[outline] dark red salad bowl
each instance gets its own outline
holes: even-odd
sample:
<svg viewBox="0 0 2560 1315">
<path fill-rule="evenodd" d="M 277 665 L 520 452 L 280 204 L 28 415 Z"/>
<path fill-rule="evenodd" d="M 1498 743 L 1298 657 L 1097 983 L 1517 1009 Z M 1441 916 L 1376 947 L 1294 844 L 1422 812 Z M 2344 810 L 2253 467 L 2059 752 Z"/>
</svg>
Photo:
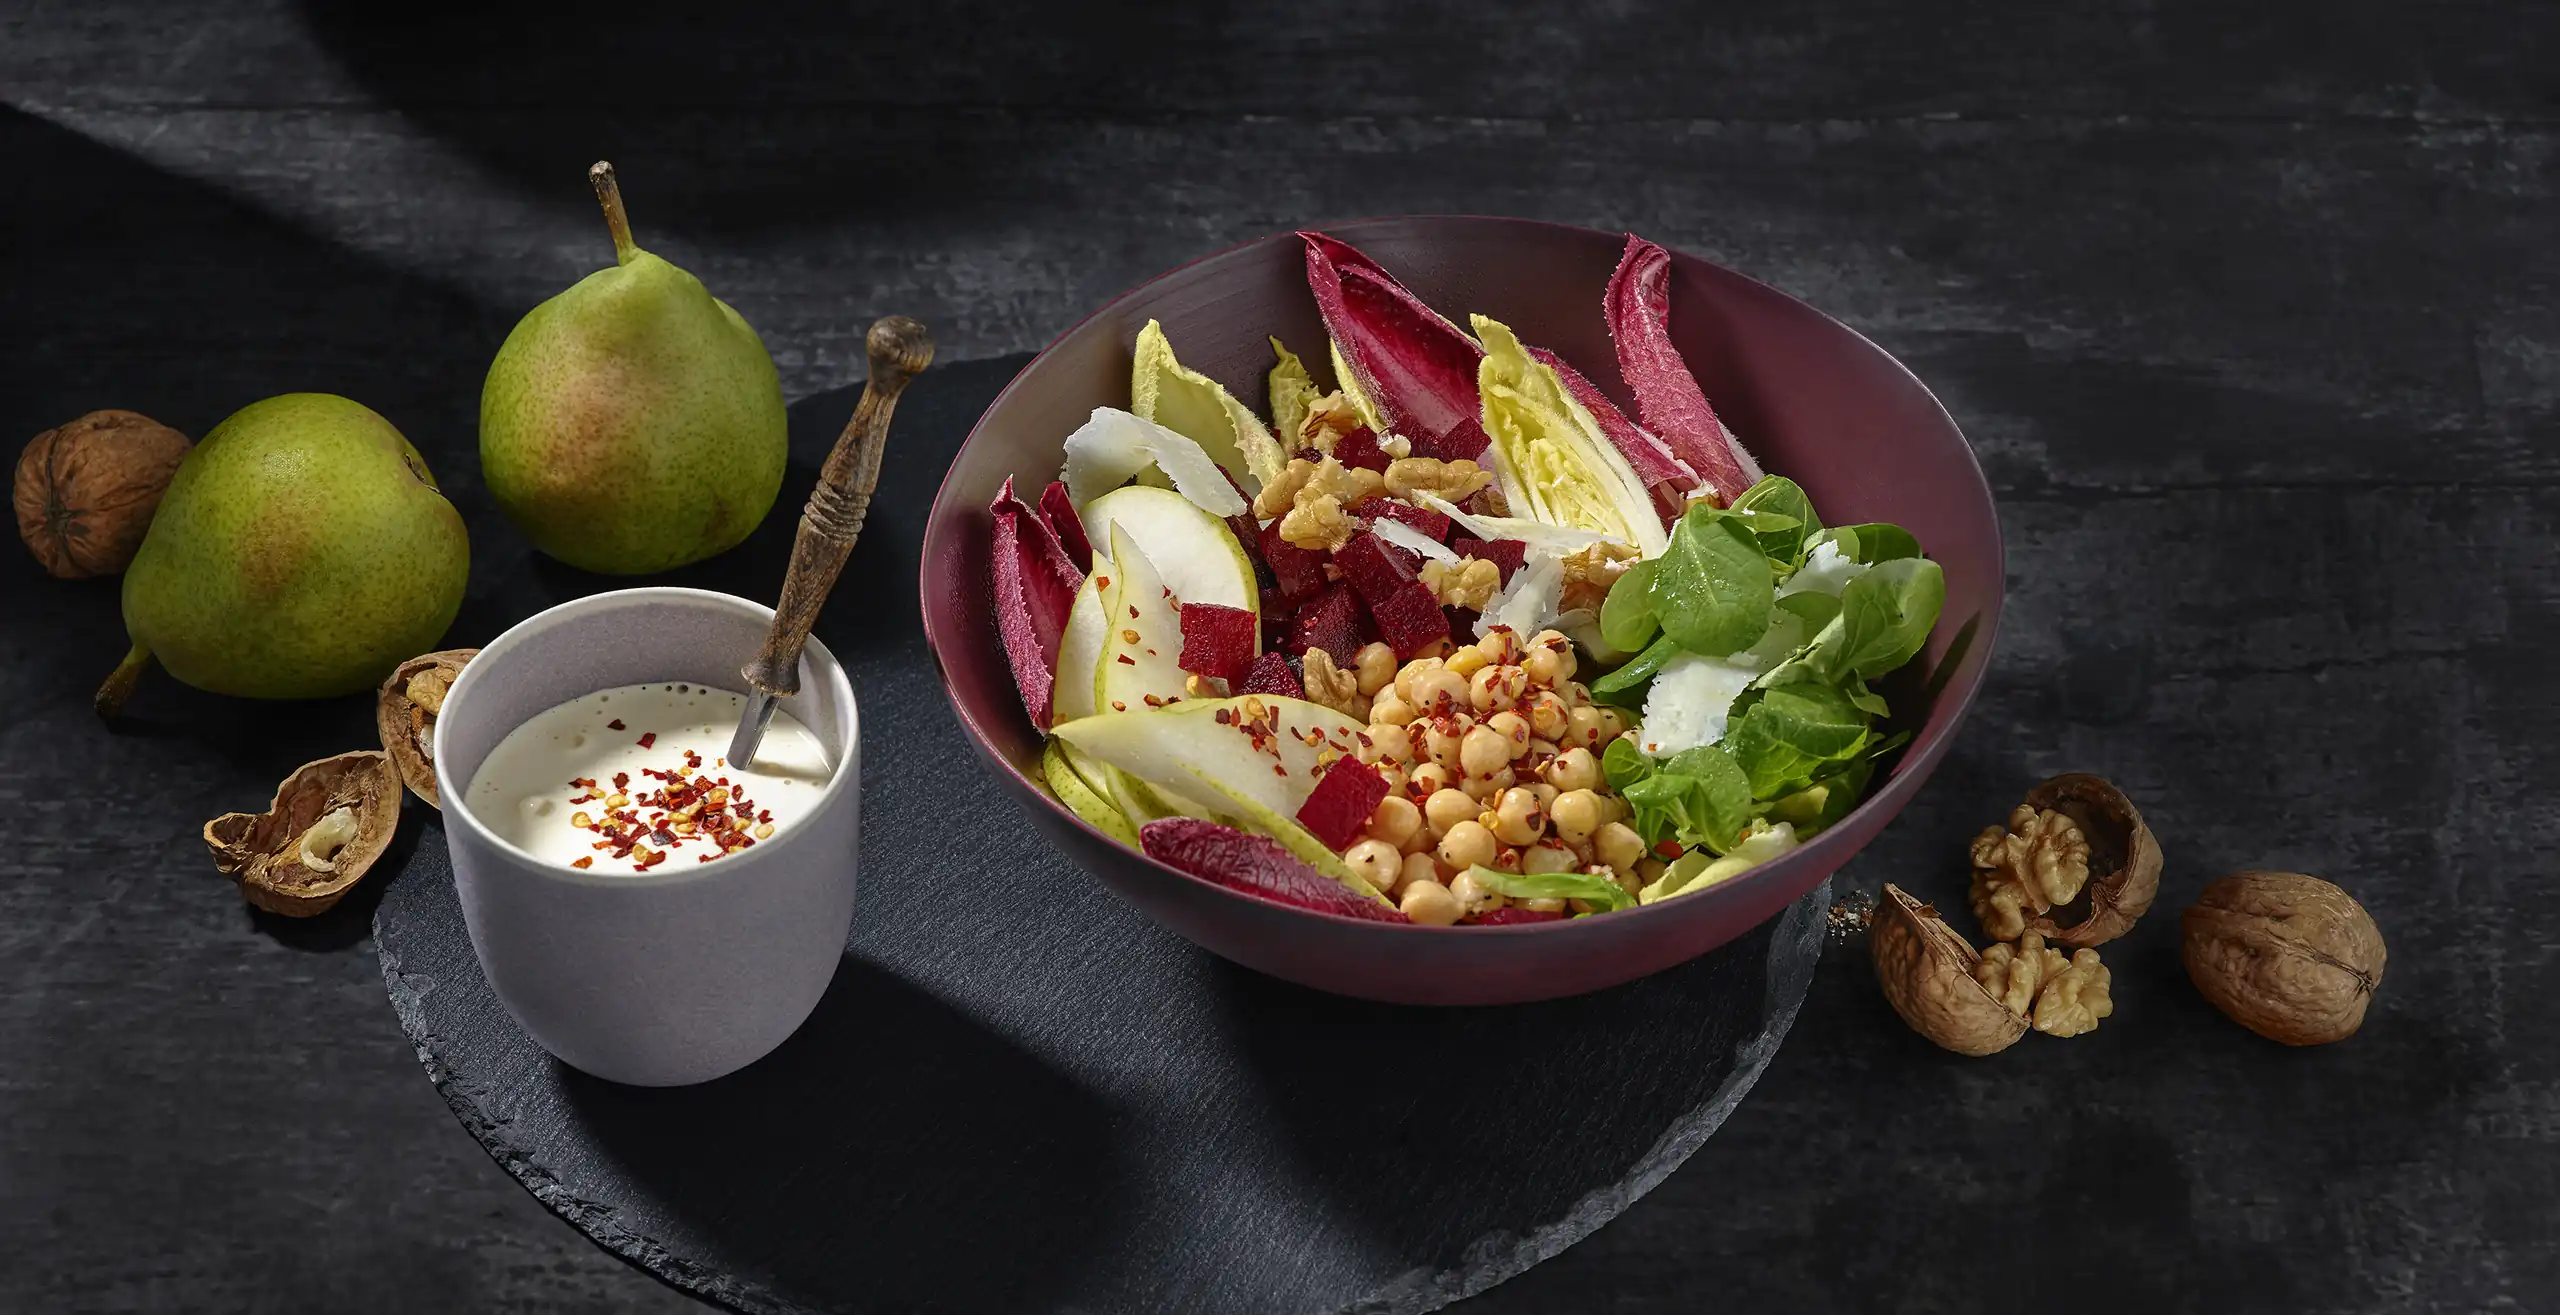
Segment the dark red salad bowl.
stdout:
<svg viewBox="0 0 2560 1315">
<path fill-rule="evenodd" d="M 1768 470 L 1798 480 L 1830 523 L 1889 521 L 1908 527 L 1945 572 L 1942 620 L 1920 658 L 1884 688 L 1912 739 L 1848 818 L 1795 851 L 1705 890 L 1620 912 L 1526 925 L 1442 928 L 1350 919 L 1258 899 L 1180 872 L 1116 843 L 1074 816 L 1039 784 L 1042 737 L 1027 718 L 992 618 L 989 505 L 1008 476 L 1034 491 L 1058 476 L 1064 439 L 1097 406 L 1128 406 L 1133 339 L 1149 318 L 1160 320 L 1180 357 L 1262 411 L 1272 335 L 1279 335 L 1330 388 L 1321 322 L 1307 286 L 1301 239 L 1285 232 L 1206 257 L 1135 287 L 1072 328 L 1030 363 L 991 404 L 953 461 L 927 521 L 920 584 L 924 629 L 963 727 L 1031 817 L 1076 862 L 1179 935 L 1234 962 L 1317 989 L 1389 1002 L 1486 1005 L 1561 997 L 1622 983 L 1685 961 L 1737 938 L 1816 886 L 1889 823 L 1943 758 L 1985 675 L 2004 597 L 2003 546 L 1991 492 L 1968 444 L 1937 400 L 1904 366 L 1856 332 L 1777 290 L 1700 259 L 1674 254 L 1671 325 L 1676 343 L 1717 410 Z M 1625 236 L 1535 221 L 1416 215 L 1325 226 L 1372 257 L 1452 321 L 1482 311 L 1563 356 L 1633 414 L 1602 315 L 1602 297 Z"/>
</svg>

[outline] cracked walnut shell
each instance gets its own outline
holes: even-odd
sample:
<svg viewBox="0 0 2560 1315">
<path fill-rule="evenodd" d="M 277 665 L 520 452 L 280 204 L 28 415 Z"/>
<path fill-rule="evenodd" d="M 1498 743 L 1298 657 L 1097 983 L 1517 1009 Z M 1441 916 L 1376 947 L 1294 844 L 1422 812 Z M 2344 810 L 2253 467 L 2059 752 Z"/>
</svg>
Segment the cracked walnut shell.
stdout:
<svg viewBox="0 0 2560 1315">
<path fill-rule="evenodd" d="M 2163 853 L 2139 812 L 2120 790 L 2102 778 L 2086 773 L 2065 773 L 2041 783 L 2028 793 L 2021 808 L 2067 817 L 2086 845 L 2085 882 L 2070 896 L 2039 909 L 2022 900 L 2023 928 L 2036 932 L 2053 944 L 2074 949 L 2096 947 L 2124 935 L 2156 900 Z M 1984 913 L 1987 928 L 1993 918 Z"/>
<path fill-rule="evenodd" d="M 2023 1036 L 2029 1025 L 2027 1014 L 2010 1008 L 1974 975 L 1982 957 L 1931 908 L 1891 883 L 1886 883 L 1870 934 L 1870 949 L 1881 987 L 1894 1010 L 1916 1031 L 1947 1050 L 1970 1056 L 1985 1056 L 2006 1049 Z"/>
<path fill-rule="evenodd" d="M 380 688 L 377 701 L 377 726 L 383 748 L 388 752 L 407 788 L 431 806 L 441 808 L 433 757 L 434 726 L 448 688 L 479 649 L 469 648 L 427 653 L 400 664 Z"/>
<path fill-rule="evenodd" d="M 264 814 L 228 813 L 206 824 L 202 833 L 220 871 L 238 881 L 244 899 L 257 908 L 289 916 L 314 916 L 332 907 L 387 849 L 398 825 L 402 782 L 387 753 L 368 749 L 305 763 L 281 783 L 269 808 Z"/>
<path fill-rule="evenodd" d="M 2077 896 L 2088 882 L 2090 846 L 2075 822 L 2065 813 L 2022 804 L 2013 811 L 2006 827 L 1992 826 L 1978 835 L 1969 850 L 1974 869 L 1969 900 L 1987 935 L 1997 940 L 2014 940 L 2026 932 L 2028 915 L 2041 915 Z"/>
<path fill-rule="evenodd" d="M 2358 1030 L 2383 973 L 2388 953 L 2371 914 L 2341 888 L 2317 878 L 2290 872 L 2250 871 L 2228 876 L 2210 885 L 2181 918 L 2183 958 L 2194 985 L 2221 1011 L 2257 1034 L 2291 1046 L 2315 1045 L 2343 1039 Z"/>
</svg>

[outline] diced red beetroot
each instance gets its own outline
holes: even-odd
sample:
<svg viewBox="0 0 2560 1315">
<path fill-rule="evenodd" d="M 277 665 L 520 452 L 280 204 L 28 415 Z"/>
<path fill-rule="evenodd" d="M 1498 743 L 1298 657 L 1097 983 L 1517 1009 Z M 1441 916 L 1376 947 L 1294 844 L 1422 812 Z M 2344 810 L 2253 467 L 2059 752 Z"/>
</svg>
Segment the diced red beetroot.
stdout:
<svg viewBox="0 0 2560 1315">
<path fill-rule="evenodd" d="M 1259 538 L 1263 558 L 1270 568 L 1276 585 L 1290 602 L 1297 603 L 1316 595 L 1326 584 L 1323 568 L 1326 558 L 1323 552 L 1300 548 L 1282 538 L 1279 532 L 1280 520 L 1276 519 L 1260 531 Z"/>
<path fill-rule="evenodd" d="M 1360 834 L 1390 789 L 1387 780 L 1373 767 L 1348 754 L 1333 763 L 1296 815 L 1298 821 L 1330 849 L 1344 851 Z"/>
<path fill-rule="evenodd" d="M 1427 647 L 1450 636 L 1451 632 L 1447 615 L 1429 590 L 1415 578 L 1371 609 L 1382 639 L 1393 648 L 1400 660 L 1409 660 Z"/>
<path fill-rule="evenodd" d="M 1055 664 L 1065 623 L 1084 576 L 1069 560 L 1043 516 L 1017 498 L 1010 477 L 989 509 L 993 516 L 992 565 L 994 619 L 1028 714 L 1037 728 L 1048 729 L 1053 709 Z"/>
<path fill-rule="evenodd" d="M 1444 607 L 1443 611 L 1448 623 L 1451 636 L 1473 636 L 1481 613 L 1473 609 L 1454 607 Z"/>
<path fill-rule="evenodd" d="M 1470 543 L 1459 545 L 1457 549 L 1463 556 L 1493 561 L 1499 568 L 1502 582 L 1507 585 L 1511 577 L 1524 563 L 1526 544 L 1520 540 L 1479 540 Z"/>
<path fill-rule="evenodd" d="M 1260 614 L 1262 630 L 1262 648 L 1269 650 L 1283 649 L 1294 626 L 1295 607 L 1277 588 L 1266 586 L 1260 590 Z"/>
<path fill-rule="evenodd" d="M 1241 677 L 1252 665 L 1259 638 L 1257 617 L 1244 609 L 1212 604 L 1183 603 L 1179 609 L 1183 643 L 1177 665 L 1185 671 L 1227 679 Z"/>
<path fill-rule="evenodd" d="M 1383 449 L 1375 432 L 1366 426 L 1358 426 L 1337 438 L 1333 455 L 1346 467 L 1366 469 L 1384 473 L 1391 459 Z"/>
<path fill-rule="evenodd" d="M 1529 924 L 1562 920 L 1567 916 L 1564 912 L 1531 910 L 1517 906 L 1507 906 L 1478 915 L 1473 925 L 1488 926 Z"/>
<path fill-rule="evenodd" d="M 1084 572 L 1091 569 L 1093 550 L 1063 481 L 1052 481 L 1042 492 L 1038 505 L 1041 514 L 1071 563 Z"/>
<path fill-rule="evenodd" d="M 1397 520 L 1435 541 L 1447 543 L 1454 523 L 1444 514 L 1426 507 L 1420 507 L 1387 498 L 1377 498 L 1363 504 L 1360 509 L 1363 515 L 1371 519 L 1385 518 Z"/>
<path fill-rule="evenodd" d="M 1347 917 L 1388 922 L 1405 922 L 1403 915 L 1373 900 L 1364 899 L 1293 856 L 1276 841 L 1196 818 L 1165 818 L 1140 827 L 1141 846 L 1147 855 L 1197 878 L 1281 904 Z"/>
<path fill-rule="evenodd" d="M 1333 583 L 1321 595 L 1301 606 L 1286 649 L 1296 655 L 1310 648 L 1322 648 L 1344 669 L 1355 664 L 1357 651 L 1366 641 L 1366 622 L 1368 615 L 1351 583 L 1345 581 Z M 1424 589 L 1423 597 L 1431 597 Z"/>
<path fill-rule="evenodd" d="M 1266 694 L 1303 699 L 1305 694 L 1302 682 L 1286 656 L 1279 650 L 1263 652 L 1253 663 L 1245 675 L 1241 684 L 1234 687 L 1235 695 Z"/>
<path fill-rule="evenodd" d="M 1417 579 L 1417 556 L 1386 543 L 1371 533 L 1361 531 L 1333 553 L 1333 562 L 1372 608 L 1395 595 Z"/>
</svg>

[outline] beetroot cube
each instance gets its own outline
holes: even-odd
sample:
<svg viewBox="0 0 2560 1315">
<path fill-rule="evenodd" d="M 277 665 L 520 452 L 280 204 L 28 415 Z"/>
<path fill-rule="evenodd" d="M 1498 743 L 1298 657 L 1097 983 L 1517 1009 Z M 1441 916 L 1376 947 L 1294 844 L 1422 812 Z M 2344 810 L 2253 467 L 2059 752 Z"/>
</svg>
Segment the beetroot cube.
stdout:
<svg viewBox="0 0 2560 1315">
<path fill-rule="evenodd" d="M 1384 473 L 1391 459 L 1381 447 L 1379 439 L 1375 432 L 1366 426 L 1358 426 L 1337 438 L 1333 455 L 1346 467 L 1367 469 Z"/>
<path fill-rule="evenodd" d="M 1451 636 L 1470 636 L 1475 634 L 1475 628 L 1481 616 L 1477 610 L 1457 607 L 1443 607 Z"/>
<path fill-rule="evenodd" d="M 1413 556 L 1387 544 L 1373 534 L 1363 532 L 1354 536 L 1332 555 L 1334 563 L 1372 609 L 1417 580 Z"/>
<path fill-rule="evenodd" d="M 1336 852 L 1346 849 L 1360 834 L 1390 789 L 1387 780 L 1373 767 L 1348 754 L 1334 762 L 1296 814 L 1297 820 L 1321 841 Z"/>
<path fill-rule="evenodd" d="M 1399 912 L 1362 897 L 1296 858 L 1275 841 L 1200 819 L 1170 818 L 1150 822 L 1140 829 L 1141 846 L 1147 855 L 1194 877 L 1266 900 L 1339 916 L 1390 922 L 1405 921 Z"/>
<path fill-rule="evenodd" d="M 1339 667 L 1353 667 L 1358 650 L 1366 641 L 1368 616 L 1352 586 L 1347 581 L 1334 583 L 1319 596 L 1301 606 L 1286 649 L 1301 654 L 1309 648 L 1323 648 Z M 1425 589 L 1422 594 L 1427 601 L 1430 596 Z M 1413 587 L 1422 589 L 1417 580 Z"/>
<path fill-rule="evenodd" d="M 1371 609 L 1383 640 L 1395 650 L 1399 660 L 1408 660 L 1435 642 L 1449 638 L 1451 632 L 1447 615 L 1431 592 L 1417 580 L 1412 580 L 1391 596 Z"/>
<path fill-rule="evenodd" d="M 1183 642 L 1177 665 L 1183 670 L 1226 679 L 1238 678 L 1251 667 L 1259 640 L 1258 622 L 1254 614 L 1243 609 L 1213 604 L 1183 603 L 1179 609 Z"/>
<path fill-rule="evenodd" d="M 1373 519 L 1382 518 L 1395 519 L 1436 542 L 1447 542 L 1454 524 L 1445 514 L 1432 509 L 1381 498 L 1364 503 L 1361 510 Z"/>
<path fill-rule="evenodd" d="M 1457 547 L 1462 556 L 1478 558 L 1495 562 L 1499 569 L 1502 582 L 1507 585 L 1513 575 L 1524 563 L 1526 544 L 1522 540 L 1503 540 L 1483 541 L 1479 540 Z"/>
<path fill-rule="evenodd" d="M 1262 529 L 1259 538 L 1262 555 L 1273 575 L 1275 584 L 1291 603 L 1300 602 L 1317 594 L 1326 584 L 1323 568 L 1326 558 L 1322 552 L 1304 549 L 1289 543 L 1279 535 L 1279 520 L 1275 519 L 1271 525 Z"/>
<path fill-rule="evenodd" d="M 1263 652 L 1253 663 L 1241 682 L 1233 691 L 1236 695 L 1265 694 L 1301 699 L 1306 696 L 1301 680 L 1285 655 L 1276 650 Z"/>
<path fill-rule="evenodd" d="M 1080 570 L 1091 571 L 1093 550 L 1063 481 L 1054 481 L 1043 490 L 1038 502 L 1039 512 L 1051 529 L 1072 564 Z"/>
<path fill-rule="evenodd" d="M 1475 925 L 1488 926 L 1529 924 L 1562 920 L 1567 916 L 1564 912 L 1531 910 L 1517 906 L 1508 906 L 1478 915 L 1475 920 Z"/>
</svg>

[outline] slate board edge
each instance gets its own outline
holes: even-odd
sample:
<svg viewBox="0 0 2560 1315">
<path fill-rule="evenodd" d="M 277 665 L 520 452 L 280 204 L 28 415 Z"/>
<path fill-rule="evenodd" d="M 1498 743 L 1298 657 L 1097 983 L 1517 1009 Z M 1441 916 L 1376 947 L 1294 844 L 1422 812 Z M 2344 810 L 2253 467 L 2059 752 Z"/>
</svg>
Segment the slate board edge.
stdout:
<svg viewBox="0 0 2560 1315">
<path fill-rule="evenodd" d="M 1832 879 L 1828 879 L 1780 914 L 1767 953 L 1773 1007 L 1761 1032 L 1739 1048 L 1734 1069 L 1709 1102 L 1675 1120 L 1621 1183 L 1589 1192 L 1562 1218 L 1524 1232 L 1491 1232 L 1467 1246 L 1460 1268 L 1408 1272 L 1375 1295 L 1343 1307 L 1343 1315 L 1421 1315 L 1490 1289 L 1579 1242 L 1648 1193 L 1707 1141 L 1751 1090 L 1793 1025 L 1820 960 Z M 384 936 L 378 913 L 373 930 L 385 987 L 403 1033 L 438 1093 L 471 1137 L 534 1198 L 609 1253 L 679 1290 L 735 1311 L 820 1315 L 815 1308 L 777 1299 L 772 1293 L 681 1257 L 651 1238 L 621 1227 L 615 1206 L 583 1199 L 506 1136 L 506 1120 L 489 1117 L 479 1099 L 488 1086 L 457 1073 L 442 1061 L 419 1004 L 438 984 L 431 975 L 404 971 L 401 956 Z"/>
</svg>

